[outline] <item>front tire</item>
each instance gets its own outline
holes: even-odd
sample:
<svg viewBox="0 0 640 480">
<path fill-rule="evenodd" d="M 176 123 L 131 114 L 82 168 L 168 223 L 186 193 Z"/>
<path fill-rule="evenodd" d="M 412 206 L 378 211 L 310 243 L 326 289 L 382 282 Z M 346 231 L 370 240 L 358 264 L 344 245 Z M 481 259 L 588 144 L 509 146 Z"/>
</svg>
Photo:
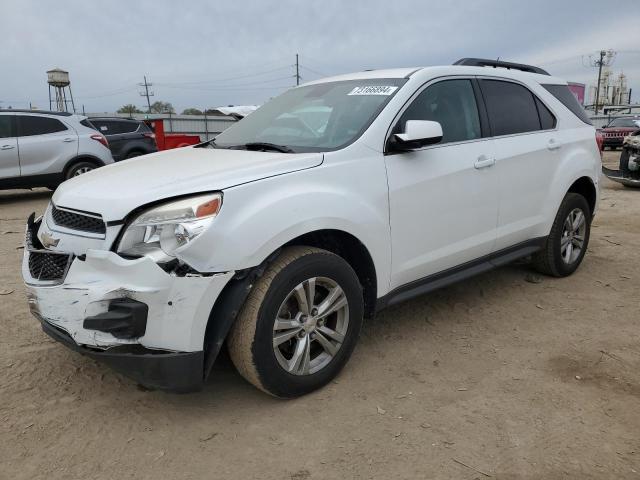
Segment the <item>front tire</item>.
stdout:
<svg viewBox="0 0 640 480">
<path fill-rule="evenodd" d="M 228 338 L 230 356 L 239 373 L 257 388 L 277 397 L 290 398 L 301 396 L 322 387 L 333 379 L 347 362 L 356 344 L 363 321 L 363 294 L 357 275 L 346 261 L 333 253 L 316 248 L 299 246 L 284 249 L 255 284 L 239 314 Z"/>
<path fill-rule="evenodd" d="M 562 277 L 570 275 L 578 268 L 587 250 L 590 235 L 591 217 L 591 211 L 587 200 L 581 195 L 571 192 L 566 194 L 560 206 L 544 248 L 533 257 L 533 265 L 535 269 L 545 274 L 557 277 Z"/>
</svg>

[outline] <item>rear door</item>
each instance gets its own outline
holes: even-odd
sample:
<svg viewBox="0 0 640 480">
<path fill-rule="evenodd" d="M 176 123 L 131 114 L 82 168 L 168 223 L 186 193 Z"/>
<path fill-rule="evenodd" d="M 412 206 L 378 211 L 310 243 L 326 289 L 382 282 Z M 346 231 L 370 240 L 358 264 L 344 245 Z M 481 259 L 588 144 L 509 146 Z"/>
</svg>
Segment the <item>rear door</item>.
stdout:
<svg viewBox="0 0 640 480">
<path fill-rule="evenodd" d="M 62 119 L 41 116 L 16 114 L 19 155 L 22 177 L 28 176 L 58 173 L 62 172 L 67 162 L 77 156 L 78 148 L 78 137 L 75 131 L 63 123 Z"/>
<path fill-rule="evenodd" d="M 491 139 L 484 138 L 478 102 L 479 92 L 474 88 L 472 78 L 451 78 L 437 81 L 427 86 L 413 98 L 393 128 L 392 133 L 403 131 L 407 120 L 428 120 L 440 122 L 444 136 L 440 143 L 409 152 L 389 153 L 385 156 L 388 179 L 392 244 L 392 289 L 482 257 L 491 253 L 495 241 L 498 201 L 497 180 L 493 159 L 493 148 Z"/>
<path fill-rule="evenodd" d="M 0 179 L 14 178 L 20 176 L 20 169 L 18 151 L 18 144 L 15 131 L 15 114 L 0 114 Z"/>
<path fill-rule="evenodd" d="M 547 221 L 543 210 L 555 169 L 560 162 L 562 146 L 556 128 L 556 119 L 550 109 L 534 94 L 525 86 L 514 81 L 484 78 L 479 81 L 485 103 L 495 147 L 496 168 L 499 184 L 499 208 L 497 233 L 495 250 L 500 250 L 531 239 L 538 235 L 543 224 Z"/>
</svg>

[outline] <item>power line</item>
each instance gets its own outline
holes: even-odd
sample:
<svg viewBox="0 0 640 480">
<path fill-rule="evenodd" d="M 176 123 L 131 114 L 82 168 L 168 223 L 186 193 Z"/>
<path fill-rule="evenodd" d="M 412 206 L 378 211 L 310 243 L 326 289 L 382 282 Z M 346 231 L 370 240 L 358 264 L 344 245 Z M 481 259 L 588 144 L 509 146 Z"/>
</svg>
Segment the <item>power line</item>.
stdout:
<svg viewBox="0 0 640 480">
<path fill-rule="evenodd" d="M 300 65 L 301 68 L 313 73 L 322 77 L 328 77 L 329 75 L 315 70 L 305 66 L 306 65 Z"/>
<path fill-rule="evenodd" d="M 288 75 L 286 76 L 280 76 L 272 78 L 247 82 L 207 86 L 191 85 L 173 84 L 155 83 L 156 86 L 160 86 L 168 88 L 189 89 L 215 89 L 234 88 L 240 86 L 263 85 L 272 82 L 289 79 L 292 78 Z"/>
<path fill-rule="evenodd" d="M 129 87 L 113 91 L 109 93 L 87 96 L 78 96 L 76 97 L 80 99 L 84 99 L 103 98 L 104 97 L 120 95 L 127 92 L 135 90 L 139 87 L 136 86 L 131 86 L 133 87 Z"/>
<path fill-rule="evenodd" d="M 220 78 L 201 81 L 187 82 L 178 82 L 156 83 L 156 85 L 161 86 L 166 86 L 173 85 L 171 86 L 186 85 L 195 85 L 213 83 L 224 81 L 234 80 L 254 77 L 261 76 L 266 74 L 275 72 L 281 70 L 290 68 L 290 65 L 285 65 L 277 68 L 255 73 L 231 77 Z"/>
<path fill-rule="evenodd" d="M 205 91 L 209 92 L 214 91 L 229 91 L 244 90 L 248 91 L 255 90 L 264 90 L 281 89 L 285 89 L 292 88 L 292 85 L 279 85 L 275 86 L 256 86 L 252 87 L 248 86 L 232 87 L 234 86 L 214 87 L 194 87 L 184 86 L 186 87 L 178 86 L 165 86 L 164 88 L 176 89 L 180 90 L 201 91 Z"/>
</svg>

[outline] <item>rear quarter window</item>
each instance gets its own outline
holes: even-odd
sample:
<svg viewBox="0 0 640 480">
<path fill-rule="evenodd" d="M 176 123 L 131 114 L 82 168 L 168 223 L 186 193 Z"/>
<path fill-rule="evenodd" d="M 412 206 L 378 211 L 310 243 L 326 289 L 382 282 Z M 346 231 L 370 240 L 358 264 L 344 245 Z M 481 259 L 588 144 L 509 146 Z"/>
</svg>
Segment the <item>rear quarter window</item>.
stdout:
<svg viewBox="0 0 640 480">
<path fill-rule="evenodd" d="M 584 109 L 580 104 L 577 99 L 569 89 L 567 85 L 561 85 L 541 84 L 548 91 L 567 108 L 577 117 L 586 124 L 592 125 L 592 123 Z"/>
</svg>

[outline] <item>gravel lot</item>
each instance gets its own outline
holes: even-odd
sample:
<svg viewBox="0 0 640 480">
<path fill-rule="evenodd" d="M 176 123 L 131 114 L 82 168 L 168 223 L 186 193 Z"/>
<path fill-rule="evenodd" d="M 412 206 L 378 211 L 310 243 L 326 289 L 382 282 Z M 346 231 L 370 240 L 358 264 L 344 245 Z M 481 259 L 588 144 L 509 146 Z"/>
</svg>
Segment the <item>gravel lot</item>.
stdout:
<svg viewBox="0 0 640 480">
<path fill-rule="evenodd" d="M 223 357 L 203 393 L 178 395 L 142 390 L 134 383 L 48 339 L 29 313 L 20 276 L 22 231 L 29 212 L 42 212 L 51 194 L 46 191 L 9 191 L 0 193 L 0 383 L 0 479 L 71 478 L 238 478 L 293 479 L 398 478 L 475 479 L 640 478 L 640 193 L 605 180 L 586 260 L 574 276 L 562 280 L 533 276 L 525 265 L 503 268 L 389 309 L 367 324 L 353 357 L 338 379 L 323 390 L 294 401 L 273 400 L 246 383 Z M 615 164 L 619 152 L 606 152 L 607 160 Z"/>
</svg>

